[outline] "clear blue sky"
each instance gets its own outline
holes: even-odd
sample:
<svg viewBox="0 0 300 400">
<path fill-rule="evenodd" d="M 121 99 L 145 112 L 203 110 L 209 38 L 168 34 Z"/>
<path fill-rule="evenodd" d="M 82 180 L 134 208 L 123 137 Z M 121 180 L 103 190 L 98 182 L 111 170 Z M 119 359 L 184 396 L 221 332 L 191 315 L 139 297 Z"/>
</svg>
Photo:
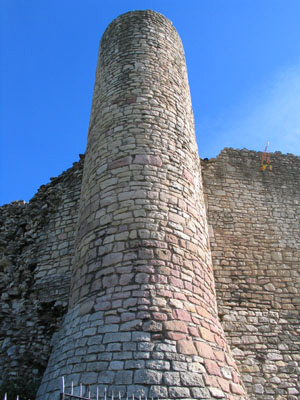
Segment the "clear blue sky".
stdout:
<svg viewBox="0 0 300 400">
<path fill-rule="evenodd" d="M 181 36 L 185 48 L 195 119 L 195 125 L 200 157 L 215 157 L 224 147 L 245 148 L 262 151 L 268 139 L 271 151 L 300 154 L 300 0 L 292 0 L 83 0 L 0 0 L 0 32 L 1 36 L 0 83 L 0 99 L 1 169 L 0 204 L 22 199 L 28 201 L 36 192 L 40 185 L 48 183 L 50 177 L 56 176 L 72 165 L 85 150 L 99 41 L 107 25 L 120 14 L 134 9 L 152 9 L 162 13 L 172 21 Z"/>
</svg>

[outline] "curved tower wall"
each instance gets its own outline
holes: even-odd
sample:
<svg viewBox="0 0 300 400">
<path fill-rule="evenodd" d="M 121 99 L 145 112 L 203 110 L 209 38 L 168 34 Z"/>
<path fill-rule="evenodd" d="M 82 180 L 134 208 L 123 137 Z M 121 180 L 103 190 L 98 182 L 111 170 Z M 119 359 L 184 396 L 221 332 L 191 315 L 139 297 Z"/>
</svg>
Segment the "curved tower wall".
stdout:
<svg viewBox="0 0 300 400">
<path fill-rule="evenodd" d="M 97 384 L 103 389 L 168 398 L 216 399 L 223 398 L 246 398 L 216 313 L 216 301 L 197 148 L 194 130 L 194 124 L 184 54 L 181 42 L 171 22 L 161 15 L 151 11 L 137 11 L 122 15 L 110 24 L 102 38 L 96 78 L 85 163 L 69 310 L 59 334 L 55 338 L 53 351 L 38 394 L 38 399 L 55 399 L 59 392 L 59 377 L 65 375 L 67 384 L 90 384 L 93 393 Z"/>
</svg>

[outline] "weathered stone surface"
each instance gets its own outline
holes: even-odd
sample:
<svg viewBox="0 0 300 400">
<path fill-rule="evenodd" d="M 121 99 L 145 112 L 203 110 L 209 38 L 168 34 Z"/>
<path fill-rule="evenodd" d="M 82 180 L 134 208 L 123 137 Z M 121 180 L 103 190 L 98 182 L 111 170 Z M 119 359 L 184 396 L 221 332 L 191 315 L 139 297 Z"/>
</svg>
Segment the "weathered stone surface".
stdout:
<svg viewBox="0 0 300 400">
<path fill-rule="evenodd" d="M 188 340 L 180 340 L 177 342 L 178 352 L 180 353 L 190 355 L 197 354 L 197 351 L 192 341 Z"/>
<path fill-rule="evenodd" d="M 288 389 L 294 386 L 292 370 L 288 371 L 284 365 L 278 365 L 287 355 L 299 365 L 296 355 L 295 341 L 299 334 L 290 329 L 299 317 L 299 307 L 295 299 L 300 291 L 297 264 L 299 257 L 299 235 L 294 220 L 299 211 L 299 175 L 300 159 L 292 155 L 271 154 L 272 172 L 268 169 L 263 172 L 260 168 L 261 154 L 252 151 L 224 149 L 217 159 L 202 162 L 203 181 L 206 198 L 209 224 L 213 227 L 210 235 L 219 310 L 227 337 L 235 358 L 243 374 L 244 381 L 249 395 L 257 400 L 274 399 L 288 396 Z M 295 385 L 299 391 L 300 382 Z"/>
<path fill-rule="evenodd" d="M 59 398 L 59 376 L 64 375 L 76 383 L 110 385 L 110 390 L 127 390 L 131 393 L 160 393 L 160 398 L 245 398 L 245 393 L 216 315 L 215 296 L 207 231 L 210 237 L 220 316 L 234 358 L 238 363 L 250 396 L 258 400 L 296 399 L 299 394 L 299 282 L 299 156 L 272 154 L 273 170 L 260 171 L 260 154 L 244 150 L 225 149 L 218 158 L 202 162 L 203 179 L 207 218 L 205 213 L 192 120 L 186 77 L 181 75 L 184 70 L 184 58 L 173 29 L 163 17 L 151 12 L 145 12 L 146 20 L 129 40 L 134 51 L 124 54 L 124 47 L 111 45 L 112 31 L 105 45 L 106 66 L 124 56 L 124 67 L 108 74 L 107 83 L 116 82 L 116 86 L 102 89 L 116 91 L 104 102 L 101 117 L 93 108 L 87 153 L 80 211 L 79 202 L 83 161 L 78 163 L 40 190 L 30 203 L 16 202 L 0 208 L 0 235 L 1 343 L 0 366 L 2 380 L 19 376 L 33 376 L 38 379 L 48 363 L 48 369 L 40 390 L 43 400 Z M 165 46 L 167 58 L 154 56 L 155 61 L 145 63 L 142 57 Z M 139 18 L 134 12 L 132 22 L 120 29 L 122 42 Z M 137 81 L 129 83 L 127 71 L 134 69 Z M 61 320 L 66 311 L 69 290 L 71 294 L 69 311 L 62 326 Z M 55 350 L 48 362 L 49 350 L 54 345 Z M 99 86 L 95 93 L 95 104 L 98 104 Z M 165 80 L 166 70 L 173 79 Z M 75 234 L 77 230 L 77 239 L 74 253 Z M 112 121 L 110 131 L 105 127 Z M 148 34 L 152 40 L 144 41 Z M 148 85 L 148 72 L 152 78 Z M 132 63 L 134 55 L 139 59 Z M 71 285 L 73 259 L 73 280 Z"/>
<path fill-rule="evenodd" d="M 162 380 L 162 373 L 160 372 L 148 369 L 143 369 L 136 371 L 134 377 L 134 383 L 141 384 L 160 384 Z"/>
</svg>

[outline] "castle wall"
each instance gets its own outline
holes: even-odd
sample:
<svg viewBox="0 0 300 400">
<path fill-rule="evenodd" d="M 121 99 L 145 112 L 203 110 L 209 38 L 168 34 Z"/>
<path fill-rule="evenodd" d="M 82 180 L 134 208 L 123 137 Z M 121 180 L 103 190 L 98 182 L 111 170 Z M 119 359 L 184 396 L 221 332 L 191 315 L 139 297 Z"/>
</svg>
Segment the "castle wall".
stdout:
<svg viewBox="0 0 300 400">
<path fill-rule="evenodd" d="M 217 399 L 221 397 L 230 399 L 247 399 L 216 312 L 216 300 L 203 197 L 199 162 L 184 54 L 181 42 L 172 24 L 163 15 L 147 10 L 124 14 L 110 24 L 101 41 L 83 176 L 69 307 L 53 349 L 37 397 L 42 400 L 59 399 L 59 376 L 65 376 L 67 387 L 72 381 L 88 383 L 95 396 L 97 385 L 103 393 L 106 386 L 109 393 L 119 391 L 124 395 L 140 394 L 163 399 Z"/>
<path fill-rule="evenodd" d="M 0 289 L 1 294 L 0 311 L 0 372 L 1 382 L 27 380 L 40 380 L 48 361 L 52 335 L 59 328 L 61 319 L 67 308 L 70 284 L 71 267 L 74 249 L 74 235 L 78 214 L 78 202 L 80 193 L 82 174 L 82 160 L 58 177 L 52 179 L 51 183 L 42 187 L 29 203 L 15 202 L 0 208 Z"/>
<path fill-rule="evenodd" d="M 289 399 L 296 400 L 299 396 L 298 378 L 299 372 L 299 231 L 299 158 L 291 155 L 272 154 L 273 171 L 260 172 L 260 153 L 243 150 L 226 149 L 215 159 L 202 162 L 202 167 L 216 286 L 219 316 L 251 399 L 262 400 Z M 41 377 L 50 354 L 52 333 L 59 329 L 62 315 L 66 312 L 70 283 L 71 267 L 83 165 L 82 161 L 40 190 L 29 204 L 13 203 L 0 208 L 1 217 L 1 310 L 1 339 L 0 374 L 3 379 L 27 376 Z M 58 248 L 62 245 L 60 256 L 65 260 L 60 265 Z M 63 244 L 67 239 L 60 234 L 67 234 L 69 245 Z"/>
<path fill-rule="evenodd" d="M 260 171 L 260 153 L 244 150 L 224 149 L 217 158 L 202 162 L 204 189 L 206 199 L 219 313 L 234 356 L 238 364 L 251 399 L 262 400 L 286 399 L 295 400 L 300 397 L 300 330 L 299 326 L 300 306 L 300 174 L 300 158 L 292 155 L 283 155 L 277 152 L 271 155 L 272 170 Z"/>
<path fill-rule="evenodd" d="M 299 272 L 300 158 L 292 155 L 272 154 L 271 162 L 273 169 L 260 170 L 260 152 L 226 149 L 215 159 L 202 161 L 204 199 L 182 48 L 174 28 L 159 14 L 146 12 L 147 22 L 137 22 L 135 13 L 127 20 L 114 21 L 119 43 L 112 43 L 113 30 L 109 30 L 103 42 L 104 55 L 101 68 L 97 73 L 83 185 L 81 192 L 83 160 L 42 188 L 29 203 L 15 202 L 0 208 L 0 346 L 0 374 L 2 381 L 33 376 L 37 381 L 49 366 L 39 395 L 43 400 L 58 394 L 59 378 L 63 373 L 76 384 L 101 384 L 106 387 L 174 398 L 234 398 L 244 393 L 234 364 L 236 360 L 251 400 L 297 400 L 300 395 L 300 331 L 299 326 L 300 300 L 300 281 Z M 219 317 L 226 334 L 225 338 L 217 316 L 212 265 L 214 269 Z M 131 28 L 133 35 L 129 41 L 127 35 Z M 70 312 L 66 315 L 70 293 Z M 49 365 L 48 359 L 54 345 L 54 349 Z M 120 64 L 119 54 L 126 55 Z M 80 229 L 75 240 L 78 220 Z M 232 359 L 226 340 L 232 351 Z"/>
</svg>

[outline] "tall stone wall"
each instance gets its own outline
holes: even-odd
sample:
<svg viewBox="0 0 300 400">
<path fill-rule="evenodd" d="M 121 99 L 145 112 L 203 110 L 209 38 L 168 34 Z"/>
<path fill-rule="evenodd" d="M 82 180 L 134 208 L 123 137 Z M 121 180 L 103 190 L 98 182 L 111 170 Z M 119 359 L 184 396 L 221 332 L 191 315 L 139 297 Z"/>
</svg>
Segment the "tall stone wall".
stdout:
<svg viewBox="0 0 300 400">
<path fill-rule="evenodd" d="M 261 400 L 298 399 L 300 390 L 298 381 L 299 371 L 299 236 L 299 157 L 277 153 L 271 155 L 273 171 L 260 172 L 260 153 L 243 150 L 226 149 L 215 159 L 202 161 L 202 170 L 216 286 L 219 316 L 251 399 Z M 42 188 L 29 204 L 15 203 L 1 207 L 1 309 L 1 354 L 0 375 L 3 380 L 26 376 L 41 378 L 50 354 L 52 334 L 59 329 L 62 316 L 65 312 L 69 291 L 74 240 L 73 233 L 76 225 L 83 161 Z M 63 246 L 65 263 L 63 275 L 59 273 L 57 249 Z M 50 238 L 55 251 L 46 251 L 50 258 L 43 261 L 44 251 Z M 57 284 L 52 286 L 51 279 L 42 280 L 42 274 L 50 278 L 51 274 Z M 70 239 L 66 246 L 66 236 L 60 236 L 62 228 Z M 73 214 L 67 223 L 64 216 Z M 51 269 L 56 262 L 57 268 Z M 46 296 L 48 289 L 51 296 Z"/>
<path fill-rule="evenodd" d="M 272 172 L 268 169 L 262 172 L 260 168 L 261 153 L 243 150 L 224 149 L 218 158 L 202 162 L 202 167 L 206 199 L 219 312 L 228 339 L 251 398 L 258 400 L 288 399 L 295 400 L 300 398 L 300 317 L 300 157 L 275 153 L 271 155 Z"/>
<path fill-rule="evenodd" d="M 68 384 L 82 382 L 88 383 L 93 393 L 98 385 L 102 393 L 106 386 L 110 391 L 168 399 L 188 398 L 193 399 L 210 398 L 247 399 L 216 312 L 216 301 L 199 162 L 184 54 L 181 42 L 172 24 L 163 16 L 151 11 L 138 11 L 122 15 L 110 24 L 101 41 L 82 185 L 78 227 L 68 313 L 57 337 L 37 398 L 41 400 L 59 399 L 59 376 L 64 375 Z"/>
<path fill-rule="evenodd" d="M 7 381 L 30 380 L 40 380 L 48 361 L 52 335 L 59 328 L 61 319 L 67 308 L 70 284 L 71 267 L 74 249 L 74 233 L 78 215 L 78 203 L 81 185 L 83 161 L 74 164 L 73 168 L 65 172 L 57 178 L 53 178 L 51 183 L 42 187 L 29 203 L 15 202 L 0 208 L 0 291 L 1 295 L 0 310 L 0 384 Z"/>
</svg>

